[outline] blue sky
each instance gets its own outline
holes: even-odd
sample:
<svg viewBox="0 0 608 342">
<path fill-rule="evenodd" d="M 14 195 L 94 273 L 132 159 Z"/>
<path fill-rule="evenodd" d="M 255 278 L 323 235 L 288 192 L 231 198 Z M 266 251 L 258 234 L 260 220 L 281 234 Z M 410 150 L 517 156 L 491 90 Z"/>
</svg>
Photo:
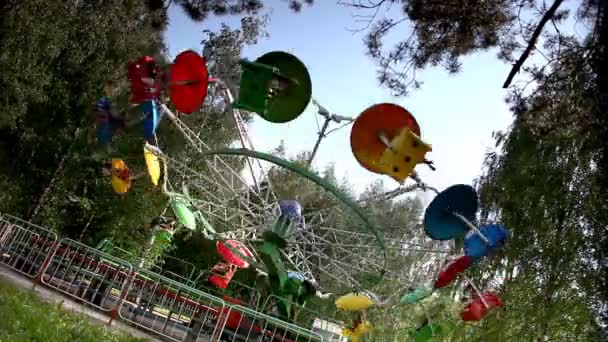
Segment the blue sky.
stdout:
<svg viewBox="0 0 608 342">
<path fill-rule="evenodd" d="M 422 89 L 413 92 L 406 98 L 396 98 L 376 83 L 375 63 L 366 56 L 363 41 L 364 33 L 353 34 L 346 29 L 357 27 L 351 10 L 331 1 L 321 1 L 297 14 L 292 13 L 282 0 L 268 1 L 272 8 L 271 21 L 267 29 L 271 37 L 247 49 L 243 57 L 254 59 L 267 52 L 281 50 L 293 53 L 308 66 L 313 85 L 313 96 L 330 110 L 342 115 L 355 117 L 366 108 L 376 103 L 389 102 L 399 104 L 413 113 L 420 124 L 423 139 L 434 147 L 427 157 L 435 162 L 438 170 L 433 172 L 423 165 L 418 166 L 422 179 L 440 190 L 457 183 L 469 184 L 480 174 L 484 153 L 493 146 L 492 131 L 506 129 L 513 119 L 504 100 L 507 91 L 501 88 L 511 66 L 498 61 L 493 51 L 464 58 L 462 72 L 456 75 L 449 75 L 441 69 L 429 69 L 419 73 L 419 80 L 424 82 Z M 302 150 L 311 150 L 317 137 L 315 106 L 311 105 L 299 118 L 287 124 L 273 124 L 257 118 L 248 128 L 256 149 L 263 151 L 273 150 L 283 138 L 290 155 Z M 350 126 L 330 135 L 323 141 L 314 162 L 316 168 L 334 162 L 339 176 L 347 178 L 357 191 L 362 191 L 367 184 L 377 179 L 383 179 L 388 188 L 395 188 L 398 184 L 388 177 L 371 173 L 359 166 L 351 152 L 349 144 Z M 239 18 L 212 18 L 202 23 L 195 23 L 187 18 L 180 8 L 172 7 L 170 11 L 170 24 L 166 33 L 166 42 L 172 56 L 186 49 L 201 51 L 202 29 L 216 30 L 222 21 L 232 25 L 238 24 Z M 408 28 L 404 26 L 392 36 L 406 36 Z"/>
</svg>

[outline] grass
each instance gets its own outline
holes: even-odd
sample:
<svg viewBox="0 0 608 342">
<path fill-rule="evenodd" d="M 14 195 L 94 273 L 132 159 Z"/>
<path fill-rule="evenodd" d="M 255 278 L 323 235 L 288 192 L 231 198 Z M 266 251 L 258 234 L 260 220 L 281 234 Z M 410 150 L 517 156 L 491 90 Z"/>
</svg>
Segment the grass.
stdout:
<svg viewBox="0 0 608 342">
<path fill-rule="evenodd" d="M 33 293 L 20 290 L 12 285 L 0 282 L 0 342 L 70 342 L 74 341 L 83 342 L 93 341 L 136 342 L 147 341 L 124 333 L 113 331 L 109 328 L 101 325 L 95 324 L 86 316 L 61 309 L 59 305 L 48 304 Z"/>
</svg>

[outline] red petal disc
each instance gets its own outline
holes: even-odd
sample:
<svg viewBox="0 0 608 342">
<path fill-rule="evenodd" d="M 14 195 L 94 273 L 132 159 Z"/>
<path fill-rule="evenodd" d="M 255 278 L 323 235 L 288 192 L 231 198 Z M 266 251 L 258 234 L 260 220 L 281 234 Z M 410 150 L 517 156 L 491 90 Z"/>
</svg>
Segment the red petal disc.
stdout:
<svg viewBox="0 0 608 342">
<path fill-rule="evenodd" d="M 472 262 L 472 258 L 469 256 L 462 256 L 448 264 L 446 268 L 440 272 L 434 286 L 437 289 L 447 286 L 455 280 L 459 273 L 463 272 L 470 266 Z"/>
<path fill-rule="evenodd" d="M 254 257 L 253 253 L 244 245 L 240 242 L 235 240 L 228 240 L 224 242 L 217 241 L 216 245 L 218 252 L 226 262 L 230 264 L 235 265 L 241 268 L 247 268 L 250 266 L 249 262 L 241 257 L 241 255 L 250 258 Z M 240 253 L 235 253 L 234 250 L 238 251 Z"/>
<path fill-rule="evenodd" d="M 198 110 L 202 105 L 206 97 L 208 84 L 208 71 L 204 59 L 197 53 L 191 50 L 187 50 L 179 54 L 176 58 L 171 68 L 171 74 L 169 80 L 169 90 L 171 100 L 179 112 L 189 114 Z"/>
</svg>

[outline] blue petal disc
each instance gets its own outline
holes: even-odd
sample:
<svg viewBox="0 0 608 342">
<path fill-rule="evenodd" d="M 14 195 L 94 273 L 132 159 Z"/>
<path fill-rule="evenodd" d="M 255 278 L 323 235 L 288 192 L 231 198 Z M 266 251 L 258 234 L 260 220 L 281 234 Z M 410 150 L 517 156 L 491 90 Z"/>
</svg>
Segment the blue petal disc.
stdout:
<svg viewBox="0 0 608 342">
<path fill-rule="evenodd" d="M 478 197 L 474 188 L 468 185 L 458 184 L 450 187 L 438 194 L 426 209 L 424 219 L 424 226 L 426 234 L 431 238 L 435 240 L 449 240 L 464 236 L 469 227 L 452 213 L 457 213 L 461 215 L 471 222 L 475 221 L 475 216 L 478 209 Z"/>
<path fill-rule="evenodd" d="M 485 225 L 479 228 L 479 231 L 486 237 L 489 242 L 489 245 L 482 240 L 479 235 L 472 231 L 467 235 L 464 242 L 464 253 L 476 260 L 489 254 L 494 250 L 498 249 L 505 243 L 508 236 L 508 230 L 504 225 L 498 224 L 488 224 L 490 225 Z"/>
<path fill-rule="evenodd" d="M 154 135 L 162 117 L 162 114 L 159 112 L 156 101 L 152 100 L 148 100 L 140 104 L 140 110 L 145 118 L 143 119 L 144 137 L 148 140 L 154 139 Z"/>
</svg>

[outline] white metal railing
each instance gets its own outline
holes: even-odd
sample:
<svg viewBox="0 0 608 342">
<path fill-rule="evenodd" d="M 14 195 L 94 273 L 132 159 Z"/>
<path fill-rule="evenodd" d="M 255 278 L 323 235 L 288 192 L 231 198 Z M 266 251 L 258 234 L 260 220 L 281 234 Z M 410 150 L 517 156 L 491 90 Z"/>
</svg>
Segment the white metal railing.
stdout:
<svg viewBox="0 0 608 342">
<path fill-rule="evenodd" d="M 149 270 L 134 268 L 130 262 L 76 241 L 65 238 L 58 241 L 57 234 L 48 229 L 5 214 L 0 217 L 0 264 L 16 271 L 32 279 L 35 287 L 39 283 L 109 315 L 109 323 L 118 318 L 145 332 L 151 332 L 173 341 L 194 342 L 200 339 L 214 341 L 258 341 L 311 342 L 328 341 L 321 334 L 222 299 L 217 296 L 198 290 L 179 281 Z"/>
</svg>

